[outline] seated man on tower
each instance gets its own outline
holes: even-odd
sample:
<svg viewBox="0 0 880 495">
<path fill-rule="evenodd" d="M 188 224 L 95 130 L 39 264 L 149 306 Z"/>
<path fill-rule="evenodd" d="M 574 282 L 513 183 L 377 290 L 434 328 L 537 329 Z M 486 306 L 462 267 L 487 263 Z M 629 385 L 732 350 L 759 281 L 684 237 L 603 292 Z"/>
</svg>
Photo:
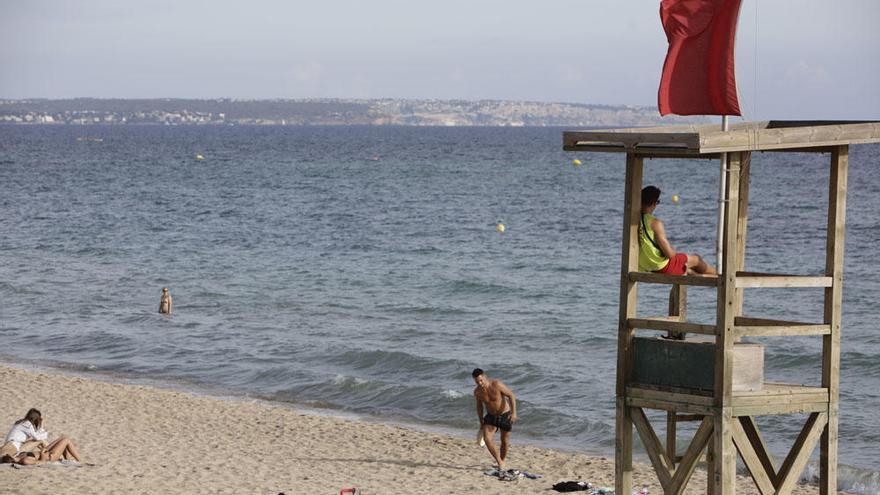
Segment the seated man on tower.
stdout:
<svg viewBox="0 0 880 495">
<path fill-rule="evenodd" d="M 716 275 L 715 270 L 706 263 L 699 255 L 677 252 L 667 239 L 664 225 L 662 221 L 653 215 L 660 201 L 661 190 L 651 184 L 641 190 L 641 215 L 639 227 L 639 270 L 672 275 Z"/>
</svg>

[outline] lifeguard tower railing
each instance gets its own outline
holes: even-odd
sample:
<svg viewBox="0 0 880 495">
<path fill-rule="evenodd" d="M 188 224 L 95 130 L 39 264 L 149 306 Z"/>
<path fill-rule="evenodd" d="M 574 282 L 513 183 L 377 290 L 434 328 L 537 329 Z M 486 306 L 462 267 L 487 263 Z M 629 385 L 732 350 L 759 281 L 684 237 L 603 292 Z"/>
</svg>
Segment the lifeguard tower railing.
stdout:
<svg viewBox="0 0 880 495">
<path fill-rule="evenodd" d="M 806 121 L 767 121 L 734 124 L 728 132 L 709 125 L 578 131 L 564 132 L 564 150 L 571 151 L 626 153 L 626 175 L 620 285 L 616 399 L 616 494 L 627 495 L 632 487 L 633 425 L 640 437 L 665 494 L 683 494 L 699 459 L 704 455 L 709 473 L 706 493 L 724 495 L 735 493 L 737 452 L 761 494 L 790 494 L 818 442 L 820 446 L 820 493 L 829 494 L 837 492 L 839 381 L 845 209 L 849 144 L 880 142 L 880 122 Z M 638 231 L 644 158 L 716 159 L 727 152 L 722 272 L 718 277 L 672 276 L 638 271 Z M 744 272 L 751 152 L 815 152 L 830 155 L 826 257 L 824 273 L 801 275 Z M 821 382 L 807 385 L 763 382 L 763 348 L 747 353 L 741 337 L 791 337 L 822 336 Z M 822 322 L 799 322 L 742 315 L 743 290 L 751 288 L 786 288 L 809 287 L 824 289 L 824 306 Z M 767 449 L 754 418 L 763 415 L 779 415 L 808 412 L 808 418 L 787 457 L 777 466 Z M 685 287 L 706 287 L 718 292 L 715 324 L 699 324 L 687 321 Z M 669 316 L 639 316 L 637 312 L 637 287 L 644 283 L 672 285 Z M 707 335 L 710 343 L 642 338 L 635 335 L 644 330 Z M 676 422 L 699 421 L 694 438 L 681 456 L 675 449 Z M 643 410 L 666 410 L 667 436 L 665 449 Z M 756 383 L 737 383 L 737 379 L 761 367 Z M 688 373 L 670 373 L 676 366 L 688 369 Z"/>
</svg>

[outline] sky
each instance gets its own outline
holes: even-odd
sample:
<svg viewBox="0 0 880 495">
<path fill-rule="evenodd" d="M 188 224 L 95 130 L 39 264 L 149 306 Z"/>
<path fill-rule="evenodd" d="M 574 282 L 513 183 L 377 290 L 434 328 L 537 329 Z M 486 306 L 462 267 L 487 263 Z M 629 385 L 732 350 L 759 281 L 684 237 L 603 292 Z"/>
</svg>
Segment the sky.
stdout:
<svg viewBox="0 0 880 495">
<path fill-rule="evenodd" d="M 58 98 L 81 97 L 126 98 L 351 98 L 494 99 L 654 106 L 667 44 L 659 19 L 659 0 L 440 0 L 300 0 L 198 1 L 176 0 L 0 0 L 0 98 Z M 736 66 L 743 120 L 784 119 L 880 119 L 880 0 L 742 0 L 737 39 Z"/>
</svg>

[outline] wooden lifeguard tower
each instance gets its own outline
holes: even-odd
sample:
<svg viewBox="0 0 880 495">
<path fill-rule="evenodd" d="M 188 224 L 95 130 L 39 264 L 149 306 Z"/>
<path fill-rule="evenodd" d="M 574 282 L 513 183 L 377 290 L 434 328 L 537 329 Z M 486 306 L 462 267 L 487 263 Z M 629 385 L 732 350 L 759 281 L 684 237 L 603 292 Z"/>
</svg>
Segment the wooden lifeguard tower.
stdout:
<svg viewBox="0 0 880 495">
<path fill-rule="evenodd" d="M 791 493 L 816 444 L 820 442 L 820 494 L 837 492 L 838 398 L 846 188 L 849 144 L 880 142 L 880 122 L 768 121 L 733 125 L 728 132 L 709 125 L 564 132 L 564 150 L 626 153 L 626 175 L 621 267 L 616 398 L 616 494 L 629 495 L 632 488 L 633 425 L 638 433 L 666 495 L 683 493 L 704 451 L 709 474 L 707 494 L 726 495 L 735 493 L 737 452 L 762 495 Z M 644 158 L 717 159 L 727 153 L 722 269 L 718 277 L 672 276 L 638 271 L 638 233 Z M 744 272 L 751 153 L 756 151 L 830 153 L 830 174 L 825 273 L 807 276 Z M 740 337 L 785 337 L 822 336 L 822 381 L 809 386 L 762 382 L 738 386 L 733 378 L 755 367 L 743 364 L 743 359 L 758 359 L 763 367 L 763 353 L 741 353 Z M 797 322 L 742 315 L 742 290 L 754 288 L 814 287 L 824 289 L 823 322 Z M 778 415 L 808 412 L 808 418 L 783 464 L 776 467 L 753 418 L 763 415 Z M 699 324 L 686 321 L 685 290 L 689 285 L 717 290 L 717 312 L 715 324 Z M 637 287 L 642 283 L 671 285 L 669 316 L 639 316 L 637 312 Z M 643 330 L 709 335 L 710 343 L 640 338 L 635 334 Z M 683 421 L 699 421 L 699 428 L 682 456 L 675 450 L 676 424 Z M 643 410 L 666 410 L 667 428 L 665 449 Z M 694 359 L 703 366 L 695 373 L 657 377 L 652 370 L 672 369 Z"/>
</svg>

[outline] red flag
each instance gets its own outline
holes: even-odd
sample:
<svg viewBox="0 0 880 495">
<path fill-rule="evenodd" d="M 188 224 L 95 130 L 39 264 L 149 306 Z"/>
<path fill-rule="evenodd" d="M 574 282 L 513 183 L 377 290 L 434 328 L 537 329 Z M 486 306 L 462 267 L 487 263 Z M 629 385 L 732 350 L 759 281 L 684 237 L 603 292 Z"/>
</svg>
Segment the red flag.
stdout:
<svg viewBox="0 0 880 495">
<path fill-rule="evenodd" d="M 736 26 L 741 0 L 662 0 L 660 10 L 661 20 L 669 42 L 669 47 L 663 69 L 658 95 L 658 106 L 661 115 L 673 114 L 684 115 L 741 115 L 737 94 L 734 65 L 734 50 Z"/>
</svg>

